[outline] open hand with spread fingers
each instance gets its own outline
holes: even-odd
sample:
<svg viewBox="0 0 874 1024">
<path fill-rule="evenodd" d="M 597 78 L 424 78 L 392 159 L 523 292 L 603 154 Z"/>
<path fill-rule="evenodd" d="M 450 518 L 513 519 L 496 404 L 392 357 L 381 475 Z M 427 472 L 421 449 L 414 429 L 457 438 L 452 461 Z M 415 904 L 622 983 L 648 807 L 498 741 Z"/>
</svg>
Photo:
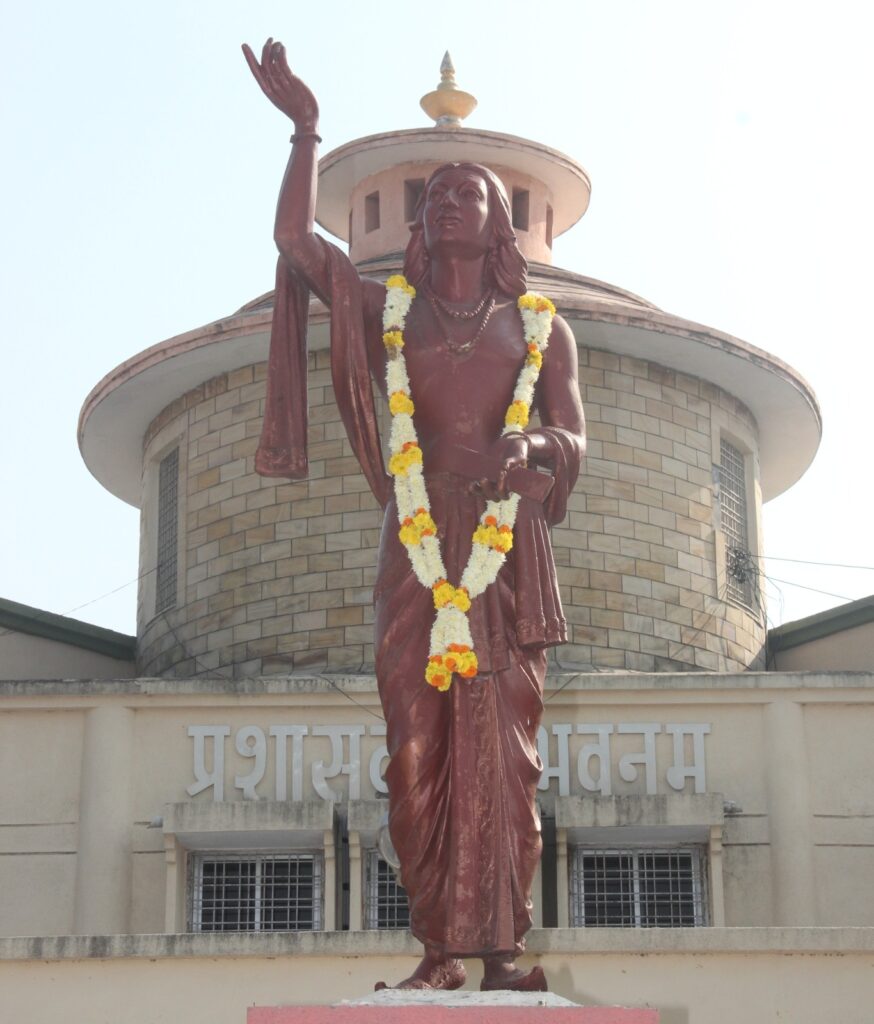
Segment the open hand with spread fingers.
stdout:
<svg viewBox="0 0 874 1024">
<path fill-rule="evenodd" d="M 253 75 L 264 93 L 273 104 L 293 121 L 297 132 L 315 132 L 318 124 L 319 112 L 317 102 L 311 91 L 289 68 L 284 45 L 269 37 L 263 46 L 260 64 L 248 43 L 242 45 L 243 53 Z"/>
</svg>

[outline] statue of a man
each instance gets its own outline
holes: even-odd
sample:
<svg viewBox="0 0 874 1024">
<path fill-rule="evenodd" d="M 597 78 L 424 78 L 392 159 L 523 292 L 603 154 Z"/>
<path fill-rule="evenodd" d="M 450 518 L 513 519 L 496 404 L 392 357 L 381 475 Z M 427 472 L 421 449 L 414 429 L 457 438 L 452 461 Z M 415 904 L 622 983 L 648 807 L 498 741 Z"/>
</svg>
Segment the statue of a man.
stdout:
<svg viewBox="0 0 874 1024">
<path fill-rule="evenodd" d="M 563 518 L 584 449 L 584 421 L 577 380 L 577 351 L 571 331 L 546 300 L 526 294 L 527 264 L 517 249 L 505 190 L 493 172 L 474 164 L 446 165 L 434 173 L 425 188 L 406 254 L 404 274 L 385 283 L 359 277 L 346 256 L 313 233 L 317 178 L 318 106 L 310 90 L 289 71 L 283 46 L 268 39 L 259 60 L 244 46 L 249 67 L 267 97 L 294 122 L 293 148 L 278 201 L 274 236 L 281 255 L 268 387 L 268 406 L 259 465 L 261 472 L 301 476 L 305 471 L 303 394 L 290 395 L 286 374 L 300 375 L 302 341 L 282 351 L 283 337 L 305 313 L 306 301 L 285 309 L 295 287 L 311 289 L 332 307 L 332 370 L 337 401 L 353 448 L 385 513 L 374 594 L 376 673 L 387 729 L 390 832 L 410 904 L 412 933 L 425 945 L 424 958 L 402 987 L 459 988 L 466 980 L 462 958 L 482 958 L 485 989 L 546 989 L 541 968 L 525 973 L 514 966 L 531 923 L 531 886 L 542 847 L 535 798 L 541 767 L 535 742 L 542 711 L 547 647 L 567 640 L 547 528 Z M 550 470 L 555 484 L 543 501 L 507 495 L 513 472 L 528 464 Z M 393 416 L 390 477 L 383 466 L 369 377 L 389 400 Z M 473 481 L 459 452 L 472 450 L 487 457 L 493 469 Z M 529 405 L 539 412 L 540 427 L 526 429 Z"/>
</svg>

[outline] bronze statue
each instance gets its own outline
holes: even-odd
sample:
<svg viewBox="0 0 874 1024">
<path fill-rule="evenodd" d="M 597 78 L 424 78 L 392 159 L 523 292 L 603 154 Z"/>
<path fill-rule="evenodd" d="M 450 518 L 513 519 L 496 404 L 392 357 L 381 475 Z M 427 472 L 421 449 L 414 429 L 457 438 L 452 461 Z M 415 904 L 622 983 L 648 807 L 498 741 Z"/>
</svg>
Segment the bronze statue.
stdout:
<svg viewBox="0 0 874 1024">
<path fill-rule="evenodd" d="M 547 528 L 563 518 L 584 450 L 584 421 L 577 380 L 577 351 L 571 331 L 561 318 L 548 313 L 541 354 L 523 331 L 524 303 L 540 314 L 551 304 L 526 294 L 527 264 L 517 249 L 506 194 L 495 174 L 474 164 L 446 165 L 434 173 L 425 188 L 406 253 L 404 278 L 390 279 L 404 309 L 388 313 L 386 283 L 360 277 L 345 255 L 313 233 L 317 178 L 318 106 L 311 92 L 289 69 L 282 44 L 267 40 L 259 62 L 247 45 L 243 47 L 249 67 L 267 97 L 294 122 L 293 147 L 278 201 L 274 237 L 280 252 L 264 431 L 256 465 L 265 474 L 299 476 L 306 474 L 306 294 L 310 288 L 331 307 L 331 361 L 336 399 L 353 449 L 385 513 L 375 590 L 376 675 L 387 724 L 390 830 L 410 903 L 412 932 L 426 947 L 420 966 L 399 987 L 459 988 L 465 981 L 463 957 L 483 959 L 483 989 L 543 990 L 547 986 L 541 968 L 525 973 L 514 966 L 531 923 L 530 889 L 542 847 L 534 796 L 541 769 L 535 739 L 542 711 L 547 647 L 567 640 Z M 402 364 L 410 385 L 391 394 L 391 409 L 413 440 L 392 439 L 394 491 L 381 454 L 370 377 L 384 394 Z M 527 463 L 550 470 L 553 485 L 546 496 L 507 501 L 509 485 Z M 469 631 L 470 644 L 450 644 L 434 654 L 435 606 L 449 608 L 444 618 Z M 525 368 L 535 366 L 534 404 L 542 426 L 525 430 L 528 406 L 510 423 Z M 483 590 L 461 585 L 475 549 L 500 567 Z M 403 512 L 410 463 L 427 490 L 424 506 Z M 446 577 L 435 581 L 412 562 L 426 550 L 439 552 Z M 515 506 L 511 528 L 485 512 Z M 493 467 L 472 482 L 470 454 Z"/>
</svg>

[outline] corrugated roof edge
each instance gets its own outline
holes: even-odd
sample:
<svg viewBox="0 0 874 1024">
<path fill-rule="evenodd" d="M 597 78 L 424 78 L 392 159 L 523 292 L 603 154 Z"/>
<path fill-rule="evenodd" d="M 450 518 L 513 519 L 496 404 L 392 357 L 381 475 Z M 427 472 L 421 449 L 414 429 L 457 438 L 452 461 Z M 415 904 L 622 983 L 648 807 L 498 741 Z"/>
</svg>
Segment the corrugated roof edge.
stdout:
<svg viewBox="0 0 874 1024">
<path fill-rule="evenodd" d="M 118 659 L 131 661 L 135 658 L 136 637 L 124 634 L 65 616 L 39 609 L 0 597 L 0 629 L 18 632 L 49 639 L 106 655 Z"/>
<path fill-rule="evenodd" d="M 786 623 L 769 631 L 768 642 L 770 650 L 774 652 L 789 649 L 811 641 L 835 634 L 844 630 L 874 622 L 874 595 L 872 595 L 792 622 Z"/>
</svg>

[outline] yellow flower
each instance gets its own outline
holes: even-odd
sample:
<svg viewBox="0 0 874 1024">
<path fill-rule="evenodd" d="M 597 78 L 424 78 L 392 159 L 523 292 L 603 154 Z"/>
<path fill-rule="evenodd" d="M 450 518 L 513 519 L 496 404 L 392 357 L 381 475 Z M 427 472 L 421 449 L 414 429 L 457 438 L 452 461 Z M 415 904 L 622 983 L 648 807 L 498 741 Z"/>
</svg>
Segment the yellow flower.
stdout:
<svg viewBox="0 0 874 1024">
<path fill-rule="evenodd" d="M 405 413 L 409 415 L 413 415 L 415 408 L 410 396 L 405 391 L 396 391 L 390 396 L 389 403 L 391 413 L 394 415 Z"/>
<path fill-rule="evenodd" d="M 538 370 L 541 368 L 543 361 L 543 354 L 538 348 L 536 344 L 530 343 L 528 346 L 528 354 L 526 360 L 526 364 L 535 366 Z"/>
<path fill-rule="evenodd" d="M 468 612 L 471 606 L 471 601 L 468 593 L 466 589 L 462 587 L 457 587 L 451 601 L 461 612 Z"/>
<path fill-rule="evenodd" d="M 436 534 L 436 524 L 428 511 L 423 508 L 418 508 L 413 518 L 413 521 L 421 536 L 432 536 Z"/>
<path fill-rule="evenodd" d="M 399 288 L 414 298 L 416 292 L 415 288 L 407 282 L 406 278 L 402 275 L 391 275 L 386 281 L 386 288 Z"/>
<path fill-rule="evenodd" d="M 389 469 L 390 473 L 396 476 L 401 476 L 406 475 L 411 465 L 418 463 L 422 464 L 422 452 L 418 445 L 412 442 L 406 442 L 401 451 L 391 456 L 389 463 Z"/>
<path fill-rule="evenodd" d="M 519 309 L 530 309 L 538 313 L 548 311 L 553 317 L 557 311 L 554 305 L 549 299 L 534 293 L 527 293 L 519 297 L 518 304 Z"/>
<path fill-rule="evenodd" d="M 443 664 L 443 658 L 439 655 L 434 655 L 429 658 L 425 673 L 425 677 L 428 684 L 443 692 L 447 691 L 451 685 L 452 679 L 452 673 Z"/>
<path fill-rule="evenodd" d="M 394 348 L 398 350 L 404 348 L 404 339 L 401 331 L 397 330 L 392 330 L 383 334 L 383 342 L 386 348 L 390 350 Z"/>
<path fill-rule="evenodd" d="M 417 546 L 421 540 L 421 533 L 414 523 L 412 518 L 408 517 L 404 519 L 399 532 L 399 538 L 404 545 L 411 546 Z"/>
<path fill-rule="evenodd" d="M 529 408 L 528 404 L 520 400 L 514 400 L 508 408 L 505 419 L 506 425 L 523 427 L 527 426 L 529 419 Z"/>
<path fill-rule="evenodd" d="M 506 525 L 498 527 L 492 523 L 479 525 L 474 532 L 473 538 L 474 542 L 491 548 L 505 554 L 513 547 L 513 538 L 512 529 Z"/>
<path fill-rule="evenodd" d="M 455 595 L 455 589 L 446 579 L 440 579 L 432 587 L 435 608 L 439 609 L 452 602 Z"/>
</svg>

